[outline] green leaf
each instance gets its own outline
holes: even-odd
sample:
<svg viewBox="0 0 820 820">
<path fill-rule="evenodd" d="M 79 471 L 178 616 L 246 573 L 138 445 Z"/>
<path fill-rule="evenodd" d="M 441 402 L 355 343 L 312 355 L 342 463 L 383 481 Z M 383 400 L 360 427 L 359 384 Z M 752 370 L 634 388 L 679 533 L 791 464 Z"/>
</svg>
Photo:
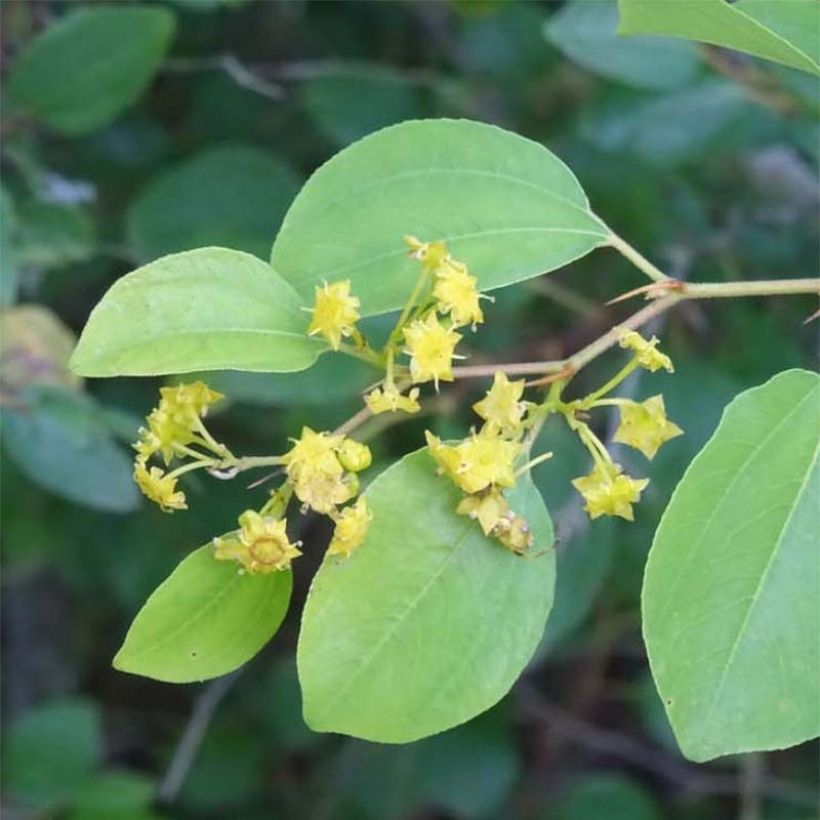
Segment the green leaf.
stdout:
<svg viewBox="0 0 820 820">
<path fill-rule="evenodd" d="M 152 779 L 142 774 L 126 770 L 112 770 L 95 775 L 88 780 L 78 794 L 74 797 L 73 804 L 68 820 L 107 820 L 112 817 L 116 817 L 120 820 L 143 820 L 151 816 L 149 809 L 156 791 L 156 785 Z"/>
<path fill-rule="evenodd" d="M 17 298 L 19 279 L 19 262 L 17 255 L 15 237 L 18 228 L 16 209 L 14 199 L 7 189 L 0 186 L 0 257 L 3 261 L 2 277 L 0 277 L 0 307 L 6 308 L 14 304 Z"/>
<path fill-rule="evenodd" d="M 252 658 L 277 631 L 287 612 L 291 594 L 292 576 L 290 571 L 256 574 L 242 573 L 235 562 L 215 560 L 212 544 L 208 544 L 191 553 L 154 592 L 137 615 L 112 665 L 118 670 L 173 683 L 200 681 L 227 674 Z"/>
<path fill-rule="evenodd" d="M 351 278 L 353 291 L 361 298 L 363 316 L 381 313 L 403 306 L 418 276 L 418 263 L 409 258 L 402 236 L 413 233 L 423 240 L 446 239 L 454 256 L 467 263 L 484 291 L 526 279 L 566 264 L 607 243 L 610 232 L 590 210 L 586 196 L 571 171 L 543 146 L 496 127 L 466 120 L 424 120 L 407 122 L 380 131 L 341 151 L 310 178 L 288 212 L 272 253 L 272 263 L 305 299 L 313 299 L 314 285 Z"/>
<path fill-rule="evenodd" d="M 484 535 L 474 521 L 454 513 L 460 494 L 448 480 L 435 475 L 435 465 L 425 448 L 408 456 L 376 478 L 365 493 L 374 517 L 363 545 L 346 561 L 327 556 L 314 578 L 303 616 L 297 656 L 306 723 L 317 731 L 338 732 L 378 742 L 405 743 L 448 729 L 488 709 L 509 690 L 537 647 L 551 605 L 555 572 L 551 522 L 542 500 L 529 479 L 522 479 L 510 496 L 511 506 L 527 518 L 536 537 L 531 559 L 517 557 Z"/>
<path fill-rule="evenodd" d="M 693 44 L 648 37 L 635 41 L 629 41 L 617 36 L 618 13 L 615 0 L 591 3 L 586 0 L 572 0 L 551 17 L 544 27 L 545 37 L 570 59 L 592 72 L 639 88 L 656 89 L 668 89 L 685 85 L 695 76 L 701 64 Z"/>
<path fill-rule="evenodd" d="M 384 374 L 369 364 L 347 355 L 329 353 L 322 356 L 308 369 L 298 373 L 278 374 L 268 374 L 233 371 L 213 372 L 206 377 L 210 387 L 223 393 L 232 400 L 265 406 L 318 406 L 332 404 L 359 394 Z"/>
<path fill-rule="evenodd" d="M 659 3 L 655 0 L 619 0 L 621 19 L 618 33 L 665 35 L 695 40 L 731 48 L 815 74 L 820 74 L 820 5 L 814 0 L 740 0 L 733 4 L 720 0 L 677 0 L 673 3 Z"/>
<path fill-rule="evenodd" d="M 18 212 L 19 224 L 16 239 L 15 260 L 22 266 L 31 266 L 37 268 L 56 268 L 89 258 L 94 252 L 95 236 L 94 222 L 86 211 L 77 207 L 31 200 L 20 204 Z"/>
<path fill-rule="evenodd" d="M 16 719 L 4 733 L 3 765 L 2 774 L 4 801 L 10 800 L 17 804 L 42 811 L 56 808 L 71 798 L 82 786 L 101 757 L 102 733 L 100 716 L 96 707 L 92 702 L 77 697 L 51 701 L 33 708 Z"/>
<path fill-rule="evenodd" d="M 161 258 L 121 278 L 112 286 L 92 312 L 70 363 L 74 372 L 88 376 L 149 375 L 225 369 L 288 372 L 307 368 L 326 346 L 306 336 L 308 319 L 295 292 L 270 266 L 249 254 L 222 248 L 203 248 Z"/>
<path fill-rule="evenodd" d="M 586 140 L 605 151 L 630 154 L 643 161 L 659 166 L 670 166 L 700 157 L 707 148 L 720 140 L 721 135 L 749 109 L 751 104 L 743 91 L 733 84 L 719 79 L 710 79 L 687 88 L 659 96 L 636 95 L 625 98 L 615 97 L 605 100 L 602 105 L 588 109 L 581 117 L 581 133 Z M 719 147 L 731 150 L 725 139 Z"/>
<path fill-rule="evenodd" d="M 820 559 L 816 513 L 820 479 L 818 463 L 820 380 L 816 374 L 792 369 L 739 396 L 728 406 L 716 432 L 685 473 L 662 519 L 647 564 L 643 593 L 644 634 L 654 677 L 682 751 L 692 760 L 705 761 L 724 754 L 782 748 L 816 736 L 820 727 L 820 643 L 820 614 L 816 592 L 820 584 Z"/>
<path fill-rule="evenodd" d="M 443 813 L 454 818 L 476 818 L 503 817 L 502 804 L 515 783 L 520 768 L 513 733 L 503 709 L 499 707 L 451 731 L 410 744 L 389 746 L 350 740 L 342 750 L 336 763 L 332 785 L 333 792 L 342 798 L 344 806 L 357 809 L 363 817 L 381 820 L 400 820 Z M 439 812 L 429 812 L 424 809 L 435 809 Z"/>
<path fill-rule="evenodd" d="M 174 29 L 174 19 L 168 10 L 158 7 L 99 7 L 73 10 L 35 39 L 12 65 L 8 86 L 9 93 L 19 109 L 34 116 L 55 130 L 67 135 L 80 135 L 97 129 L 109 123 L 136 99 L 153 77 L 170 45 Z"/>
<path fill-rule="evenodd" d="M 265 257 L 289 204 L 298 191 L 300 182 L 296 174 L 281 161 L 259 149 L 245 146 L 226 146 L 207 150 L 156 176 L 132 203 L 127 214 L 129 243 L 141 259 L 149 259 L 202 246 L 223 246 Z"/>
<path fill-rule="evenodd" d="M 52 492 L 71 501 L 105 511 L 119 513 L 130 512 L 139 506 L 140 495 L 132 479 L 132 460 L 123 447 L 117 444 L 102 413 L 90 398 L 74 391 L 53 386 L 42 385 L 28 388 L 20 394 L 21 409 L 8 409 L 4 415 L 2 438 L 5 450 L 30 480 Z"/>
<path fill-rule="evenodd" d="M 419 89 L 399 72 L 373 65 L 342 64 L 324 74 L 307 79 L 302 87 L 305 108 L 323 132 L 335 143 L 343 146 L 377 130 L 404 120 L 418 118 L 423 112 L 424 108 Z"/>
<path fill-rule="evenodd" d="M 621 776 L 592 774 L 585 776 L 568 787 L 558 801 L 558 806 L 553 805 L 542 817 L 554 820 L 595 820 L 600 817 L 609 820 L 661 820 L 662 816 L 658 807 L 645 789 L 632 779 Z"/>
</svg>

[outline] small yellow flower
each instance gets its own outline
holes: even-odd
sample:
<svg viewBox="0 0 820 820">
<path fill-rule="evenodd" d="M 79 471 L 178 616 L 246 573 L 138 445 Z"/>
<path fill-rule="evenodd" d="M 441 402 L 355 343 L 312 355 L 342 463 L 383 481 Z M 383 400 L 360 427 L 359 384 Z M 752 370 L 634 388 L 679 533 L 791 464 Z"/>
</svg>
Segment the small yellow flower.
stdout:
<svg viewBox="0 0 820 820">
<path fill-rule="evenodd" d="M 344 469 L 350 472 L 360 472 L 368 468 L 372 462 L 372 454 L 368 446 L 349 438 L 345 438 L 340 447 L 338 453 L 338 457 L 341 464 Z"/>
<path fill-rule="evenodd" d="M 164 512 L 170 512 L 187 509 L 185 494 L 176 489 L 176 478 L 165 475 L 161 468 L 154 466 L 147 468 L 143 461 L 138 460 L 134 469 L 134 478 L 140 490 L 150 499 L 159 505 Z"/>
<path fill-rule="evenodd" d="M 671 359 L 665 354 L 656 349 L 660 339 L 654 336 L 648 341 L 635 331 L 625 331 L 621 336 L 619 343 L 621 347 L 633 350 L 640 365 L 652 373 L 662 368 L 671 373 L 675 371 Z"/>
<path fill-rule="evenodd" d="M 342 435 L 332 435 L 326 432 L 316 432 L 305 425 L 302 430 L 300 439 L 294 441 L 294 446 L 282 458 L 282 462 L 286 469 L 289 478 L 297 480 L 304 473 L 310 473 L 318 471 L 331 475 L 341 476 L 343 469 L 336 454 L 344 439 Z"/>
<path fill-rule="evenodd" d="M 424 320 L 415 320 L 404 332 L 407 348 L 406 352 L 411 356 L 410 370 L 413 383 L 421 383 L 433 380 L 437 389 L 439 381 L 453 381 L 452 364 L 455 347 L 462 337 L 451 328 L 445 328 L 439 321 L 434 311 L 431 311 Z"/>
<path fill-rule="evenodd" d="M 470 324 L 475 329 L 476 325 L 485 321 L 480 305 L 480 296 L 477 286 L 477 278 L 468 274 L 466 268 L 459 263 L 448 262 L 441 266 L 437 272 L 433 295 L 437 302 L 437 308 L 443 314 L 449 313 L 454 325 L 458 327 Z"/>
<path fill-rule="evenodd" d="M 328 554 L 347 557 L 360 546 L 366 535 L 372 515 L 368 508 L 366 498 L 359 498 L 356 503 L 343 509 L 335 518 L 336 522 L 332 539 L 328 548 Z"/>
<path fill-rule="evenodd" d="M 511 383 L 503 372 L 498 371 L 494 375 L 493 385 L 487 393 L 486 397 L 473 405 L 473 409 L 492 426 L 501 431 L 508 434 L 518 432 L 521 428 L 521 420 L 527 408 L 527 403 L 521 401 L 526 382 L 520 379 Z"/>
<path fill-rule="evenodd" d="M 405 236 L 404 241 L 411 249 L 411 257 L 421 262 L 424 271 L 431 273 L 438 269 L 445 259 L 448 258 L 448 250 L 446 244 L 440 241 L 428 243 L 422 242 L 413 236 Z"/>
<path fill-rule="evenodd" d="M 641 403 L 631 403 L 620 407 L 620 424 L 614 435 L 614 441 L 628 445 L 642 452 L 651 460 L 664 443 L 683 434 L 683 430 L 666 417 L 664 402 L 662 395 L 656 395 Z"/>
<path fill-rule="evenodd" d="M 195 428 L 199 426 L 199 419 L 206 416 L 209 406 L 223 398 L 222 394 L 212 390 L 203 382 L 199 381 L 194 383 L 160 388 L 160 404 L 147 416 L 148 427 L 139 429 L 139 439 L 134 446 L 137 451 L 137 460 L 145 462 L 154 453 L 160 452 L 167 466 L 176 454 L 176 446 L 187 446 L 196 440 Z"/>
<path fill-rule="evenodd" d="M 519 555 L 523 555 L 533 542 L 533 536 L 528 523 L 522 516 L 509 512 L 499 523 L 496 527 L 494 534 L 501 544 L 509 550 Z"/>
<path fill-rule="evenodd" d="M 295 544 L 289 541 L 286 531 L 286 520 L 262 516 L 254 510 L 247 510 L 239 518 L 240 532 L 235 536 L 214 539 L 215 556 L 216 560 L 236 560 L 251 573 L 266 573 L 290 569 L 291 561 L 302 554 L 298 548 L 299 542 Z"/>
<path fill-rule="evenodd" d="M 635 479 L 623 474 L 619 465 L 614 464 L 602 465 L 598 464 L 589 475 L 577 478 L 571 482 L 582 495 L 586 502 L 585 509 L 593 520 L 601 515 L 618 516 L 630 521 L 634 520 L 632 505 L 639 501 L 641 492 L 649 483 L 649 479 Z"/>
<path fill-rule="evenodd" d="M 419 412 L 420 408 L 418 397 L 420 392 L 418 388 L 412 388 L 406 396 L 401 394 L 395 387 L 386 386 L 382 388 L 376 388 L 364 397 L 367 406 L 374 415 L 386 412 L 395 412 L 400 410 L 411 414 Z"/>
<path fill-rule="evenodd" d="M 202 380 L 192 383 L 160 388 L 161 402 L 161 407 L 172 416 L 177 423 L 182 424 L 189 422 L 193 424 L 197 417 L 206 417 L 209 406 L 224 398 L 224 394 L 211 390 Z"/>
<path fill-rule="evenodd" d="M 509 510 L 508 504 L 500 492 L 492 489 L 489 493 L 465 496 L 456 508 L 458 514 L 466 515 L 473 519 L 478 521 L 485 535 L 490 535 L 500 523 Z"/>
<path fill-rule="evenodd" d="M 454 477 L 455 482 L 466 492 L 472 494 L 483 490 L 492 485 L 510 487 L 515 485 L 514 461 L 521 448 L 520 443 L 503 439 L 486 430 L 482 430 L 480 434 L 473 434 L 458 445 L 456 449 L 460 462 Z"/>
<path fill-rule="evenodd" d="M 307 427 L 303 427 L 301 438 L 295 442 L 293 448 L 281 458 L 298 498 L 317 512 L 326 514 L 355 496 L 359 489 L 359 481 L 354 473 L 348 472 L 340 460 L 340 452 L 349 440 L 348 455 L 351 463 L 365 464 L 365 456 L 371 456 L 368 448 L 341 435 L 332 435 L 325 432 L 317 433 Z"/>
<path fill-rule="evenodd" d="M 437 472 L 455 481 L 455 477 L 461 462 L 458 452 L 455 446 L 445 444 L 436 436 L 429 431 L 425 431 L 425 436 L 430 454 L 436 463 L 438 468 Z"/>
<path fill-rule="evenodd" d="M 309 335 L 321 334 L 329 343 L 333 350 L 339 350 L 342 337 L 351 336 L 355 329 L 355 324 L 359 319 L 360 299 L 350 294 L 351 280 L 345 280 L 331 285 L 325 284 L 321 287 L 315 287 L 315 304 L 312 310 L 313 317 L 308 330 Z"/>
</svg>

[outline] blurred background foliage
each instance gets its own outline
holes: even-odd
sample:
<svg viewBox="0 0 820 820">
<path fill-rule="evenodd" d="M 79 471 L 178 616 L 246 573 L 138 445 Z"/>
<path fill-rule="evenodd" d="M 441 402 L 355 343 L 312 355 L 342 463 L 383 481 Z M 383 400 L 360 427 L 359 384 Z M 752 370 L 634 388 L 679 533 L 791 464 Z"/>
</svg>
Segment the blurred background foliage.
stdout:
<svg viewBox="0 0 820 820">
<path fill-rule="evenodd" d="M 675 376 L 642 376 L 624 388 L 637 398 L 663 391 L 670 416 L 686 430 L 648 467 L 621 450 L 618 459 L 653 480 L 633 523 L 586 520 L 568 481 L 586 470 L 585 454 L 557 423 L 546 426 L 543 446 L 556 454 L 535 476 L 556 522 L 559 571 L 556 605 L 537 656 L 516 688 L 492 711 L 451 732 L 400 748 L 311 733 L 302 722 L 293 651 L 302 601 L 329 534 L 323 524 L 305 520 L 306 557 L 298 562 L 292 611 L 273 643 L 237 675 L 205 686 L 171 686 L 115 673 L 109 665 L 130 621 L 151 590 L 187 552 L 234 526 L 237 513 L 250 505 L 244 484 L 190 478 L 185 487 L 192 511 L 168 517 L 142 501 L 131 482 L 129 442 L 156 398 L 157 379 L 82 382 L 66 370 L 67 356 L 92 307 L 115 278 L 160 255 L 203 245 L 226 245 L 266 257 L 283 215 L 304 179 L 337 150 L 382 126 L 416 117 L 468 117 L 498 124 L 546 144 L 575 170 L 596 209 L 617 231 L 679 278 L 712 280 L 810 275 L 818 259 L 818 87 L 815 79 L 740 55 L 681 41 L 617 39 L 615 3 L 593 0 L 566 2 L 341 2 L 222 0 L 99 3 L 9 0 L 2 4 L 2 312 L 3 735 L 3 804 L 10 817 L 125 818 L 530 818 L 534 820 L 784 818 L 816 817 L 817 744 L 695 767 L 680 756 L 649 676 L 640 631 L 639 594 L 643 566 L 656 523 L 678 479 L 734 394 L 790 366 L 812 366 L 816 330 L 801 324 L 813 308 L 809 299 L 778 299 L 683 305 L 656 328 L 677 364 Z M 630 311 L 604 302 L 642 281 L 614 252 L 600 251 L 551 275 L 497 293 L 481 332 L 469 339 L 472 362 L 556 358 L 573 352 Z M 236 452 L 275 452 L 304 425 L 333 428 L 353 412 L 373 374 L 355 362 L 327 358 L 296 376 L 223 373 L 210 380 L 232 400 L 212 425 Z M 378 468 L 418 445 L 424 426 L 463 436 L 484 382 L 463 382 L 444 390 L 427 415 L 381 430 L 372 442 Z M 617 364 L 613 353 L 577 378 L 579 392 Z"/>
</svg>

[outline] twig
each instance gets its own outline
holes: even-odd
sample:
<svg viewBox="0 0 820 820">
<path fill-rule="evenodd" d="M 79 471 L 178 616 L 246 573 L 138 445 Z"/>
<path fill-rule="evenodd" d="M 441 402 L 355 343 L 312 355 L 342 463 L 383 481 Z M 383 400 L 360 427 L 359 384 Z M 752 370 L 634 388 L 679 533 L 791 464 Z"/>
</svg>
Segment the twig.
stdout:
<svg viewBox="0 0 820 820">
<path fill-rule="evenodd" d="M 217 679 L 208 684 L 195 701 L 188 723 L 175 749 L 169 765 L 157 791 L 157 799 L 159 803 L 171 803 L 177 796 L 192 766 L 216 709 L 241 673 L 240 669 L 232 673 Z"/>
<path fill-rule="evenodd" d="M 551 731 L 558 731 L 572 741 L 604 755 L 610 755 L 661 777 L 693 793 L 736 796 L 741 784 L 737 776 L 705 773 L 671 756 L 659 748 L 647 746 L 632 737 L 613 730 L 600 728 L 569 713 L 559 706 L 544 699 L 534 687 L 522 683 L 516 690 L 523 706 L 532 717 L 545 723 Z M 763 774 L 760 780 L 761 793 L 767 797 L 816 809 L 817 796 L 809 789 Z"/>
</svg>

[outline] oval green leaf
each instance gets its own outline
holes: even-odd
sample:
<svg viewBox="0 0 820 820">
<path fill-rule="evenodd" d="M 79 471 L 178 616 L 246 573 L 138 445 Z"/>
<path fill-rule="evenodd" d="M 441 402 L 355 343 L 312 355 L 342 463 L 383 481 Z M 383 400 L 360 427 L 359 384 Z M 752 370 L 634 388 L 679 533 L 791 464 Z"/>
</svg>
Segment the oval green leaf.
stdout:
<svg viewBox="0 0 820 820">
<path fill-rule="evenodd" d="M 351 279 L 353 292 L 361 299 L 363 316 L 401 308 L 418 277 L 418 263 L 410 258 L 401 237 L 410 233 L 424 240 L 447 240 L 453 255 L 467 263 L 484 291 L 539 275 L 570 262 L 609 242 L 610 230 L 591 212 L 587 198 L 574 175 L 555 155 L 539 144 L 493 126 L 465 120 L 422 120 L 406 122 L 377 132 L 341 151 L 309 179 L 287 214 L 272 251 L 272 263 L 306 300 L 313 300 L 314 287 L 325 281 Z"/>
<path fill-rule="evenodd" d="M 643 591 L 643 629 L 653 675 L 683 753 L 692 760 L 705 761 L 724 754 L 783 748 L 817 736 L 820 729 L 820 608 L 816 597 L 820 582 L 820 554 L 817 524 L 817 502 L 820 486 L 818 455 L 820 436 L 820 378 L 808 371 L 792 370 L 779 374 L 764 385 L 742 393 L 727 408 L 715 434 L 692 463 L 679 484 L 659 526 L 647 565 Z"/>
<path fill-rule="evenodd" d="M 655 0 L 619 0 L 620 16 L 619 33 L 665 35 L 695 40 L 738 50 L 814 74 L 820 74 L 820 4 L 813 0 L 740 0 L 732 4 L 724 0 L 677 0 L 673 3 L 660 3 Z"/>
<path fill-rule="evenodd" d="M 223 248 L 203 248 L 161 258 L 121 278 L 112 286 L 92 312 L 69 364 L 74 372 L 87 376 L 151 375 L 227 369 L 272 372 L 288 372 L 306 369 L 326 346 L 305 335 L 309 318 L 295 292 L 268 264 L 248 254 Z"/>
<path fill-rule="evenodd" d="M 168 254 L 208 245 L 224 246 L 265 257 L 290 202 L 299 190 L 300 180 L 290 168 L 276 158 L 256 148 L 244 146 L 225 146 L 205 151 L 154 178 L 130 206 L 128 213 L 128 242 L 141 259 L 149 260 Z"/>
<path fill-rule="evenodd" d="M 139 507 L 140 496 L 132 477 L 133 469 L 131 456 L 115 440 L 103 409 L 99 407 L 87 396 L 64 387 L 43 384 L 29 387 L 18 396 L 20 407 L 4 412 L 2 439 L 5 451 L 29 479 L 53 493 L 76 503 L 112 513 L 127 513 Z"/>
<path fill-rule="evenodd" d="M 292 578 L 291 571 L 255 575 L 241 572 L 235 562 L 215 560 L 212 544 L 208 544 L 195 551 L 181 562 L 169 577 L 154 591 L 136 617 L 112 665 L 118 670 L 172 683 L 201 681 L 227 674 L 252 658 L 274 635 L 283 621 L 290 601 Z"/>
<path fill-rule="evenodd" d="M 316 731 L 338 732 L 377 742 L 405 743 L 451 728 L 486 710 L 507 693 L 537 647 L 552 603 L 555 572 L 552 525 L 542 499 L 529 479 L 522 479 L 510 498 L 512 506 L 527 518 L 536 537 L 531 559 L 515 556 L 482 534 L 476 522 L 454 513 L 460 494 L 448 480 L 435 475 L 435 466 L 426 449 L 413 453 L 380 475 L 365 492 L 373 516 L 368 535 L 358 550 L 346 561 L 327 556 L 313 582 L 303 615 L 297 655 L 306 723 Z"/>
<path fill-rule="evenodd" d="M 616 0 L 601 0 L 591 3 L 586 0 L 572 0 L 551 16 L 543 29 L 545 37 L 568 58 L 590 71 L 635 87 L 651 89 L 667 89 L 679 87 L 693 79 L 701 65 L 695 46 L 685 42 L 671 42 L 662 38 L 645 37 L 638 40 L 627 40 L 617 35 L 618 16 Z"/>
<path fill-rule="evenodd" d="M 162 7 L 109 7 L 77 9 L 70 12 L 35 39 L 12 65 L 8 87 L 9 94 L 19 109 L 34 116 L 55 130 L 68 135 L 84 134 L 106 125 L 137 98 L 156 72 L 170 45 L 174 29 L 174 16 Z"/>
</svg>

